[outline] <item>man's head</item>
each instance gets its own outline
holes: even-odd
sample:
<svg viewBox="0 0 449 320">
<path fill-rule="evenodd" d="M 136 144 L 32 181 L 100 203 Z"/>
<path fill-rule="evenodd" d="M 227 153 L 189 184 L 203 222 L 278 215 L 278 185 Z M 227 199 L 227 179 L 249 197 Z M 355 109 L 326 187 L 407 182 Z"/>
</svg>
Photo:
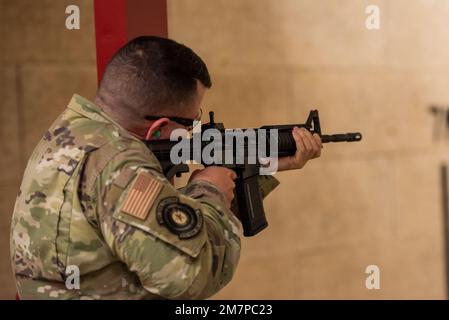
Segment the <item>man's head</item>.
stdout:
<svg viewBox="0 0 449 320">
<path fill-rule="evenodd" d="M 95 102 L 107 113 L 122 126 L 140 137 L 148 139 L 158 132 L 161 138 L 168 138 L 171 131 L 176 128 L 183 128 L 183 125 L 169 119 L 173 117 L 193 120 L 198 116 L 202 99 L 206 88 L 211 88 L 211 80 L 206 66 L 202 59 L 189 48 L 172 40 L 151 36 L 143 36 L 134 39 L 121 48 L 112 58 L 106 67 L 104 74 L 99 86 Z"/>
</svg>

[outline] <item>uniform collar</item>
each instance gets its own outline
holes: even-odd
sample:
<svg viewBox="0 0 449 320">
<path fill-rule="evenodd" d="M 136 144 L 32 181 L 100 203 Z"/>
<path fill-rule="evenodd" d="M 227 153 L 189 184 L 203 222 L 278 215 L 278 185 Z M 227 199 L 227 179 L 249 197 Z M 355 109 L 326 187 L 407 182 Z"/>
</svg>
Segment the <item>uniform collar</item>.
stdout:
<svg viewBox="0 0 449 320">
<path fill-rule="evenodd" d="M 69 109 L 83 116 L 96 121 L 106 123 L 110 123 L 119 128 L 122 134 L 132 137 L 140 141 L 140 139 L 129 132 L 122 127 L 109 116 L 99 107 L 92 102 L 85 98 L 77 94 L 74 94 L 71 99 L 67 107 Z"/>
<path fill-rule="evenodd" d="M 111 123 L 121 128 L 122 127 L 109 116 L 99 107 L 92 102 L 85 98 L 77 94 L 74 94 L 71 99 L 68 105 L 68 108 L 90 119 L 101 122 L 107 123 Z"/>
</svg>

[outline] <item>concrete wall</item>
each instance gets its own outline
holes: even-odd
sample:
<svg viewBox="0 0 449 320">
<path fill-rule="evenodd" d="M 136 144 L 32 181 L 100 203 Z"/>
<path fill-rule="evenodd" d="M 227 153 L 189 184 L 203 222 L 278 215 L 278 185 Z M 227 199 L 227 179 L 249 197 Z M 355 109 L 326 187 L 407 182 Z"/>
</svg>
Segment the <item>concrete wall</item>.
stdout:
<svg viewBox="0 0 449 320">
<path fill-rule="evenodd" d="M 446 104 L 449 100 L 449 23 L 449 2 L 442 0 L 282 0 L 168 0 L 169 36 L 188 45 L 201 55 L 209 66 L 214 84 L 205 101 L 205 111 L 215 109 L 217 118 L 230 127 L 244 127 L 304 121 L 309 110 L 314 107 L 320 110 L 323 131 L 329 133 L 359 130 L 365 135 L 362 143 L 326 145 L 322 157 L 299 171 L 278 174 L 281 185 L 265 202 L 270 227 L 259 236 L 244 240 L 240 265 L 235 278 L 216 298 L 286 298 L 290 299 L 343 298 L 445 298 L 445 287 L 439 169 L 440 162 L 447 159 L 447 143 L 432 139 L 433 120 L 428 111 L 430 103 Z M 96 88 L 95 54 L 92 1 L 0 0 L 0 142 L 2 153 L 0 160 L 0 270 L 0 298 L 13 298 L 14 288 L 9 263 L 9 226 L 13 203 L 27 158 L 42 133 L 65 106 L 74 91 L 91 98 Z M 65 6 L 78 3 L 81 10 L 81 31 L 65 30 Z M 366 290 L 364 269 L 371 264 L 379 265 L 381 272 L 381 290 Z M 365 29 L 365 7 L 370 4 L 379 5 L 381 12 L 381 30 Z"/>
</svg>

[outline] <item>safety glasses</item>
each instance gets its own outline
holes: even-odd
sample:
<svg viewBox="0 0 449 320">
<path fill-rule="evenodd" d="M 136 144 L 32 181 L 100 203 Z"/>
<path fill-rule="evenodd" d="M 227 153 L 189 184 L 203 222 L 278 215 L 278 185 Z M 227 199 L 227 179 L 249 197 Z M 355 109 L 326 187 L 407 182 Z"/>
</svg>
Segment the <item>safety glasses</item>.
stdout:
<svg viewBox="0 0 449 320">
<path fill-rule="evenodd" d="M 185 127 L 187 131 L 191 132 L 193 130 L 195 122 L 197 122 L 198 123 L 201 119 L 202 113 L 202 109 L 200 108 L 198 116 L 194 119 L 183 118 L 181 117 L 160 116 L 145 116 L 145 119 L 151 121 L 157 120 L 161 118 L 166 118 L 172 121 Z"/>
</svg>

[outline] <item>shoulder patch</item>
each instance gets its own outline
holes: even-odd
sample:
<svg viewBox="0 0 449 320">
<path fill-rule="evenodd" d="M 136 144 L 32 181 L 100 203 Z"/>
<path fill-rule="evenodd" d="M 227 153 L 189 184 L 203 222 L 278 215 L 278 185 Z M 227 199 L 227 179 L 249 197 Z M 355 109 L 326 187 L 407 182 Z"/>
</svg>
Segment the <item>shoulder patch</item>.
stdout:
<svg viewBox="0 0 449 320">
<path fill-rule="evenodd" d="M 163 186 L 164 185 L 149 174 L 145 172 L 140 172 L 136 178 L 125 200 L 121 210 L 125 213 L 144 221 L 147 217 L 154 202 L 157 198 Z"/>
<path fill-rule="evenodd" d="M 120 205 L 113 211 L 113 218 L 130 225 L 154 237 L 194 258 L 198 257 L 208 238 L 207 231 L 205 227 L 205 218 L 201 204 L 197 201 L 189 197 L 179 193 L 160 173 L 151 171 L 149 172 L 141 171 L 134 178 L 127 187 L 127 192 L 119 201 Z M 148 196 L 142 196 L 145 192 Z M 146 198 L 147 201 L 140 200 Z"/>
<path fill-rule="evenodd" d="M 186 204 L 180 203 L 177 197 L 164 198 L 158 205 L 157 210 L 157 219 L 159 224 L 165 226 L 173 233 L 177 235 L 181 239 L 188 239 L 198 234 L 201 230 L 203 223 L 203 218 L 199 209 L 196 210 Z"/>
</svg>

